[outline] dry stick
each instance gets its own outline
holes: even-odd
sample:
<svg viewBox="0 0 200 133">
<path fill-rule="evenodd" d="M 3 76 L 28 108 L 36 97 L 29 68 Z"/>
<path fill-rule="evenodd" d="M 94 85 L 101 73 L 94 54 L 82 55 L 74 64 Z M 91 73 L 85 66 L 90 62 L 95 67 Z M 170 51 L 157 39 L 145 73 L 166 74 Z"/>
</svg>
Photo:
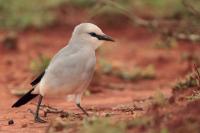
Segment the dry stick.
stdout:
<svg viewBox="0 0 200 133">
<path fill-rule="evenodd" d="M 41 103 L 40 108 L 43 109 L 45 108 L 53 110 L 59 110 L 56 108 L 52 107 L 48 105 L 43 104 L 43 106 Z M 38 104 L 32 103 L 30 104 L 36 105 Z"/>
<path fill-rule="evenodd" d="M 60 114 L 66 116 L 68 116 L 69 113 L 64 111 L 65 110 L 60 110 L 56 108 L 52 107 L 48 105 L 40 105 L 40 108 L 43 112 L 44 110 L 44 117 L 48 116 L 46 115 L 50 113 L 56 114 Z M 28 109 L 29 112 L 34 115 L 34 112 L 30 109 Z"/>
<path fill-rule="evenodd" d="M 65 117 L 69 116 L 69 113 L 62 110 L 52 110 L 46 109 L 48 110 L 44 111 L 44 117 L 47 117 L 47 114 L 51 113 L 56 114 L 60 114 L 60 115 Z"/>
<path fill-rule="evenodd" d="M 63 110 L 59 110 L 56 108 L 54 108 L 48 105 L 41 105 L 40 108 L 46 108 L 48 109 L 44 110 L 44 117 L 48 116 L 46 115 L 50 113 L 56 114 L 60 114 L 66 116 L 68 116 L 68 112 L 66 112 Z"/>
<path fill-rule="evenodd" d="M 195 68 L 197 78 L 200 84 L 200 74 L 198 70 L 198 68 L 196 64 L 194 64 L 194 70 Z"/>
<path fill-rule="evenodd" d="M 40 108 L 48 108 L 46 109 L 56 110 L 57 112 L 58 109 L 50 106 L 48 105 L 43 104 L 45 105 L 40 105 Z"/>
<path fill-rule="evenodd" d="M 200 17 L 200 12 L 190 3 L 191 1 L 192 0 L 188 1 L 190 0 L 182 0 L 182 2 L 186 9 L 192 13 L 194 15 L 198 17 Z"/>
<path fill-rule="evenodd" d="M 195 8 L 190 2 L 192 1 L 190 0 L 191 1 L 187 0 L 182 0 L 182 3 L 185 8 L 195 16 L 199 18 L 200 18 L 200 11 Z M 193 40 L 196 41 L 194 40 L 200 41 L 200 36 L 197 34 L 191 34 L 186 37 L 185 35 L 180 34 L 179 36 L 182 38 L 189 38 L 189 40 Z"/>
</svg>

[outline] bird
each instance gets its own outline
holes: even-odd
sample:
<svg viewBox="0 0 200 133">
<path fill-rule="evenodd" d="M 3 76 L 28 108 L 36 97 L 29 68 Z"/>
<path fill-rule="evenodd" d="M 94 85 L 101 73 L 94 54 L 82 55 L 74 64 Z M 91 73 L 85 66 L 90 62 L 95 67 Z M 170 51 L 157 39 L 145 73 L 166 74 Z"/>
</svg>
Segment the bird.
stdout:
<svg viewBox="0 0 200 133">
<path fill-rule="evenodd" d="M 83 94 L 89 85 L 92 79 L 95 70 L 96 60 L 96 56 L 95 51 L 101 46 L 103 42 L 108 41 L 114 42 L 113 38 L 107 35 L 96 25 L 92 23 L 79 23 L 74 29 L 68 44 L 61 49 L 54 55 L 46 69 L 36 78 L 30 83 L 32 85 L 32 89 L 30 90 L 24 95 L 15 102 L 12 106 L 12 108 L 17 107 L 24 105 L 39 95 L 39 98 L 34 116 L 34 121 L 41 123 L 47 122 L 39 116 L 39 111 L 43 98 L 51 94 L 55 95 L 60 92 L 68 95 L 73 95 L 74 97 L 73 101 L 74 101 L 76 105 L 84 114 L 88 116 L 88 114 L 85 109 L 81 105 L 81 101 Z"/>
</svg>

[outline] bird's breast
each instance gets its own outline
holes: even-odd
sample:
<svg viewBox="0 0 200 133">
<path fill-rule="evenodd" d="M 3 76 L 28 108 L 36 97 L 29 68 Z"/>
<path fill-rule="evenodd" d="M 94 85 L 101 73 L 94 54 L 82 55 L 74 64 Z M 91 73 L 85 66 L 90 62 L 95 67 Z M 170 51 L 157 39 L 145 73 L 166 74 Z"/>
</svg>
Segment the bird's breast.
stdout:
<svg viewBox="0 0 200 133">
<path fill-rule="evenodd" d="M 96 60 L 95 53 L 86 51 L 80 51 L 79 53 L 73 54 L 70 56 L 59 58 L 56 59 L 48 68 L 41 82 L 41 85 L 40 90 L 48 92 L 49 89 L 49 92 L 60 91 L 65 91 L 68 93 L 75 91 L 78 88 L 87 81 L 90 81 L 91 78 L 95 68 Z"/>
</svg>

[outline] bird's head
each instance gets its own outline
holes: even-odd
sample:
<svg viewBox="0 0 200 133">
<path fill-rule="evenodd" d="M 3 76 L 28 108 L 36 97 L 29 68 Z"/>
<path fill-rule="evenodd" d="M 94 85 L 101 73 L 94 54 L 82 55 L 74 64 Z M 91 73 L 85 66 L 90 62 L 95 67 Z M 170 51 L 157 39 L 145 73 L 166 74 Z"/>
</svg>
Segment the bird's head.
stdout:
<svg viewBox="0 0 200 133">
<path fill-rule="evenodd" d="M 114 41 L 111 37 L 103 33 L 101 29 L 97 26 L 91 23 L 82 23 L 78 25 L 74 28 L 74 30 L 72 36 L 72 40 L 75 42 L 80 43 L 80 45 L 88 45 L 94 48 L 95 49 L 99 47 L 104 41 Z"/>
</svg>

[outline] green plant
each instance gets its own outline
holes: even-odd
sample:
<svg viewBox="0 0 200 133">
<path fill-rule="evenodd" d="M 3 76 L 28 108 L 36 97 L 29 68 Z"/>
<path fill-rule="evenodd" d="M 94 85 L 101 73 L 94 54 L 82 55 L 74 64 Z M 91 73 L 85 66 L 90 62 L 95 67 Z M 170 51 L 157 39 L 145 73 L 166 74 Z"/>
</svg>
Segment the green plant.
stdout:
<svg viewBox="0 0 200 133">
<path fill-rule="evenodd" d="M 157 44 L 154 45 L 155 48 L 162 49 L 169 49 L 176 48 L 177 47 L 177 43 L 176 39 L 172 38 L 174 37 L 170 37 L 164 38 L 166 37 L 161 37 L 159 41 L 155 43 Z"/>
<path fill-rule="evenodd" d="M 125 131 L 125 125 L 122 123 L 113 123 L 107 118 L 98 118 L 94 117 L 91 119 L 85 119 L 83 122 L 83 126 L 81 130 L 79 131 L 86 133 L 124 133 Z"/>
<path fill-rule="evenodd" d="M 66 132 L 70 132 L 72 128 L 73 129 L 76 129 L 75 131 L 77 130 L 76 127 L 79 126 L 80 126 L 80 124 L 76 122 L 77 123 L 71 122 L 72 121 L 66 118 L 57 117 L 57 118 L 52 121 L 46 131 L 48 133 L 54 133 L 61 132 L 65 133 Z"/>
<path fill-rule="evenodd" d="M 121 79 L 133 81 L 143 79 L 154 79 L 156 76 L 155 68 L 154 65 L 150 64 L 143 68 L 139 67 L 135 67 L 129 70 L 123 68 L 119 66 L 115 66 L 115 68 L 112 63 L 104 59 L 100 59 L 99 62 L 99 71 L 103 73 L 104 74 L 108 74 L 121 78 Z"/>
<path fill-rule="evenodd" d="M 192 100 L 191 101 L 200 99 L 200 91 L 194 91 L 194 93 L 190 96 L 187 97 L 188 100 Z"/>
<path fill-rule="evenodd" d="M 91 8 L 90 11 L 91 16 L 104 15 L 112 15 L 117 16 L 122 15 L 127 17 L 131 19 L 134 18 L 134 13 L 132 12 L 136 12 L 140 14 L 148 14 L 157 18 L 162 17 L 167 17 L 174 16 L 179 13 L 183 14 L 187 14 L 186 10 L 183 5 L 181 0 L 173 1 L 175 0 L 162 1 L 164 0 L 150 0 L 152 1 L 142 0 L 139 1 L 135 0 L 136 1 L 130 0 L 114 0 L 116 1 L 108 0 L 105 0 L 101 1 L 96 1 L 96 6 L 93 7 L 95 8 Z M 194 0 L 193 3 L 195 3 Z M 169 9 L 170 7 L 170 11 Z"/>
<path fill-rule="evenodd" d="M 146 66 L 145 68 L 135 67 L 133 69 L 129 70 L 120 70 L 114 74 L 117 74 L 115 75 L 123 79 L 127 80 L 136 81 L 134 80 L 147 79 L 154 79 L 155 77 L 155 70 L 154 66 L 150 64 L 151 65 Z"/>
<path fill-rule="evenodd" d="M 50 62 L 50 58 L 47 57 L 43 55 L 41 55 L 36 59 L 32 60 L 30 63 L 30 68 L 34 75 L 37 75 L 44 71 L 46 69 Z"/>
<path fill-rule="evenodd" d="M 106 60 L 101 58 L 100 60 L 99 58 L 99 61 L 100 71 L 105 74 L 111 74 L 113 69 L 112 64 L 107 61 Z"/>
<path fill-rule="evenodd" d="M 192 53 L 187 52 L 183 52 L 182 54 L 181 52 L 181 60 L 183 61 L 187 61 L 191 64 L 197 64 L 195 65 L 200 66 L 200 59 L 199 52 L 190 52 Z"/>
<path fill-rule="evenodd" d="M 85 8 L 86 7 L 90 7 L 94 5 L 97 1 L 98 0 L 68 0 L 68 4 L 80 7 Z"/>
<path fill-rule="evenodd" d="M 160 133 L 170 133 L 168 128 L 162 128 L 160 131 Z"/>
<path fill-rule="evenodd" d="M 112 15 L 123 14 L 123 10 L 130 10 L 132 5 L 131 3 L 133 2 L 130 0 L 125 0 L 127 1 L 121 0 L 115 0 L 114 2 L 109 0 L 106 1 L 98 1 L 96 5 L 97 6 L 93 6 L 95 7 L 91 9 L 90 12 L 91 16 L 100 15 L 109 15 L 107 14 Z"/>
<path fill-rule="evenodd" d="M 150 8 L 151 9 L 150 13 L 154 13 L 154 15 L 159 16 L 169 16 L 175 14 L 179 12 L 183 12 L 185 11 L 183 6 L 182 4 L 182 0 L 175 0 L 177 1 L 171 0 L 166 1 L 164 0 L 153 0 L 149 1 L 143 0 L 139 0 L 141 1 L 135 1 L 135 5 L 134 7 L 141 9 L 139 10 L 143 9 L 145 11 L 144 9 L 146 8 Z M 137 5 L 138 7 L 135 6 Z M 170 7 L 170 11 L 169 9 Z"/>
<path fill-rule="evenodd" d="M 36 0 L 32 1 L 22 0 L 0 0 L 0 27 L 6 28 L 17 29 L 23 29 L 28 27 L 33 26 L 37 28 L 41 28 L 48 25 L 52 24 L 52 23 L 55 19 L 55 14 L 53 10 L 53 8 L 57 7 L 61 4 L 67 0 L 42 0 L 44 1 Z"/>
<path fill-rule="evenodd" d="M 158 89 L 154 95 L 153 99 L 153 103 L 160 106 L 164 106 L 165 105 L 167 101 L 163 93 L 159 90 Z"/>
<path fill-rule="evenodd" d="M 185 75 L 187 76 L 183 79 L 177 82 L 173 87 L 173 89 L 178 90 L 187 89 L 191 87 L 196 87 L 198 85 L 197 80 L 194 73 L 189 73 L 191 74 Z"/>
<path fill-rule="evenodd" d="M 153 119 L 154 118 L 150 117 L 144 116 L 146 117 L 141 117 L 135 118 L 132 120 L 128 122 L 128 126 L 130 126 L 137 127 L 142 126 L 146 127 L 152 125 L 153 123 L 152 124 Z"/>
</svg>

